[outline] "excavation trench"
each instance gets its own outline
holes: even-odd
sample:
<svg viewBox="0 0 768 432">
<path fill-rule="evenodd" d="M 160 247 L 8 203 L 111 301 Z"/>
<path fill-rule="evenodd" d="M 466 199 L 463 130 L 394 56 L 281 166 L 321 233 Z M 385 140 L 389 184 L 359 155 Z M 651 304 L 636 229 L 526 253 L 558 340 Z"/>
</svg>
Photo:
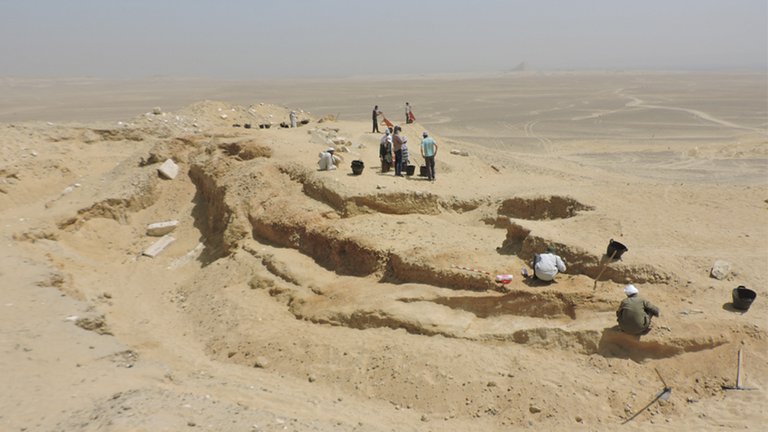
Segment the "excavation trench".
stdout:
<svg viewBox="0 0 768 432">
<path fill-rule="evenodd" d="M 113 173 L 116 178 L 110 186 L 110 190 L 106 192 L 107 196 L 112 195 L 112 197 L 105 198 L 85 208 L 78 210 L 77 215 L 59 222 L 58 227 L 66 230 L 79 229 L 82 224 L 93 218 L 105 218 L 112 219 L 122 224 L 128 224 L 130 213 L 138 211 L 151 206 L 157 201 L 159 194 L 159 180 L 154 168 L 146 168 L 140 174 L 127 177 L 123 177 L 120 172 Z"/>
<path fill-rule="evenodd" d="M 593 211 L 594 207 L 583 204 L 570 197 L 553 196 L 545 197 L 525 198 L 517 197 L 504 200 L 499 206 L 497 211 L 499 215 L 517 219 L 536 220 L 548 220 L 570 218 L 575 216 L 581 211 Z"/>
<path fill-rule="evenodd" d="M 568 295 L 562 293 L 551 291 L 536 293 L 524 291 L 513 291 L 500 297 L 478 296 L 480 297 L 468 296 L 445 297 L 432 300 L 433 302 L 447 306 L 453 309 L 461 309 L 472 313 L 479 318 L 485 318 L 504 315 L 514 315 L 541 318 L 561 318 L 566 317 L 576 319 L 576 301 Z M 406 298 L 401 301 L 411 301 Z"/>
<path fill-rule="evenodd" d="M 567 273 L 584 275 L 594 279 L 599 275 L 602 281 L 612 281 L 616 283 L 651 283 L 662 284 L 674 282 L 677 278 L 673 275 L 660 270 L 648 264 L 628 264 L 623 261 L 610 260 L 608 256 L 595 254 L 574 246 L 533 235 L 529 229 L 510 221 L 507 226 L 507 234 L 502 246 L 498 249 L 500 253 L 514 255 L 526 262 L 531 262 L 535 254 L 545 250 L 550 246 L 554 246 L 559 256 L 566 262 Z"/>
</svg>

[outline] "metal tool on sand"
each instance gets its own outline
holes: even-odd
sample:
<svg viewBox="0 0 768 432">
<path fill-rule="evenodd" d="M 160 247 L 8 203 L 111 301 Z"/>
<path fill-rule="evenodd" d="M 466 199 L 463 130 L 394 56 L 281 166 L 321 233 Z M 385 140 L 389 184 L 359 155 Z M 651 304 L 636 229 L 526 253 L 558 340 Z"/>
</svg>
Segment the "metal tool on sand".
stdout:
<svg viewBox="0 0 768 432">
<path fill-rule="evenodd" d="M 662 382 L 664 387 L 649 403 L 629 418 L 625 420 L 622 424 L 625 424 L 631 421 L 635 418 L 640 414 L 646 410 L 653 404 L 660 399 L 665 401 L 668 400 L 671 394 L 672 390 L 667 384 L 659 372 L 655 367 L 654 369 Z"/>
<path fill-rule="evenodd" d="M 742 387 L 742 378 L 741 374 L 742 366 L 742 348 L 740 348 L 738 352 L 737 369 L 736 386 L 722 386 L 722 390 L 756 390 L 755 388 L 749 387 Z"/>
</svg>

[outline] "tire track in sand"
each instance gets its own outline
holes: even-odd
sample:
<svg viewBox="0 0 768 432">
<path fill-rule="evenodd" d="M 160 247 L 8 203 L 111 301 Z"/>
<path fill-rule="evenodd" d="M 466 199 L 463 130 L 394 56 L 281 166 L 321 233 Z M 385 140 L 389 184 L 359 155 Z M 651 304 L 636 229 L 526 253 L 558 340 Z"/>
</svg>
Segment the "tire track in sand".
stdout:
<svg viewBox="0 0 768 432">
<path fill-rule="evenodd" d="M 527 138 L 534 138 L 540 142 L 546 153 L 551 154 L 553 149 L 551 148 L 552 142 L 550 139 L 542 135 L 535 133 L 534 128 L 539 121 L 540 120 L 534 120 L 529 122 L 525 123 L 524 128 L 524 133 Z"/>
</svg>

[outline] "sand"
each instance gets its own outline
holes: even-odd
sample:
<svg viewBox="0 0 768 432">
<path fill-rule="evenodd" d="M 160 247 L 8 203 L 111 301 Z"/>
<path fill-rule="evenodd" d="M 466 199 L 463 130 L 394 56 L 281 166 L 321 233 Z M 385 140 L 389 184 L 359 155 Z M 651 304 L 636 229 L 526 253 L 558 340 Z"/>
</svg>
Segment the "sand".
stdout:
<svg viewBox="0 0 768 432">
<path fill-rule="evenodd" d="M 331 431 L 615 430 L 628 419 L 627 430 L 758 430 L 766 420 L 768 256 L 768 120 L 765 77 L 747 74 L 621 73 L 524 73 L 475 77 L 423 77 L 263 83 L 163 79 L 128 81 L 3 78 L 0 82 L 0 176 L 2 314 L 0 430 L 24 431 Z M 421 164 L 417 144 L 422 131 L 429 131 L 439 143 L 436 182 L 379 173 L 378 134 L 371 134 L 370 110 L 377 102 L 388 117 L 399 123 L 405 100 L 413 105 L 417 123 L 404 126 L 415 165 Z M 617 331 L 615 313 L 627 282 L 662 310 L 650 334 L 638 338 Z M 521 278 L 520 271 L 547 244 L 554 244 L 569 268 L 548 286 Z M 146 235 L 147 225 L 176 219 L 175 240 L 153 259 L 141 253 L 160 238 Z M 746 313 L 732 308 L 731 291 L 741 284 L 758 292 L 756 301 Z M 317 171 L 317 153 L 332 144 L 344 160 L 337 171 Z M 619 261 L 608 262 L 604 255 L 610 238 L 630 248 Z M 170 157 L 181 169 L 176 179 L 161 179 L 156 169 Z M 279 127 L 292 108 L 308 123 L 292 130 Z M 736 359 L 743 351 L 743 385 L 751 390 L 723 390 L 736 384 Z M 658 372 L 672 389 L 671 397 L 643 409 L 663 388 Z M 722 281 L 709 275 L 718 259 L 731 265 Z M 349 162 L 358 158 L 366 163 L 362 176 L 352 176 Z M 494 275 L 514 274 L 511 284 L 497 286 Z"/>
</svg>

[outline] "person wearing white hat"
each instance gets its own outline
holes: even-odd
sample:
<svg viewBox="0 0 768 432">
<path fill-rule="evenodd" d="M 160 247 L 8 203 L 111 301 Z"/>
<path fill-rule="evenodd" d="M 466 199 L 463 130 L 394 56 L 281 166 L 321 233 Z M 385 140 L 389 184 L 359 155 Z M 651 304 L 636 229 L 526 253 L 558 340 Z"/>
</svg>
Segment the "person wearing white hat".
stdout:
<svg viewBox="0 0 768 432">
<path fill-rule="evenodd" d="M 660 309 L 648 301 L 639 297 L 639 290 L 632 284 L 625 285 L 624 292 L 627 297 L 622 301 L 617 313 L 617 319 L 619 327 L 623 332 L 635 335 L 639 335 L 649 333 L 651 326 L 651 317 L 660 317 Z"/>
<path fill-rule="evenodd" d="M 334 154 L 335 150 L 333 147 L 330 147 L 324 151 L 319 153 L 319 160 L 318 162 L 319 170 L 335 170 L 337 165 L 338 165 L 342 159 Z"/>
<path fill-rule="evenodd" d="M 390 169 L 394 160 L 393 149 L 393 141 L 391 132 L 390 128 L 386 128 L 385 132 L 380 141 L 380 150 L 381 172 L 384 173 L 388 172 Z"/>
</svg>

